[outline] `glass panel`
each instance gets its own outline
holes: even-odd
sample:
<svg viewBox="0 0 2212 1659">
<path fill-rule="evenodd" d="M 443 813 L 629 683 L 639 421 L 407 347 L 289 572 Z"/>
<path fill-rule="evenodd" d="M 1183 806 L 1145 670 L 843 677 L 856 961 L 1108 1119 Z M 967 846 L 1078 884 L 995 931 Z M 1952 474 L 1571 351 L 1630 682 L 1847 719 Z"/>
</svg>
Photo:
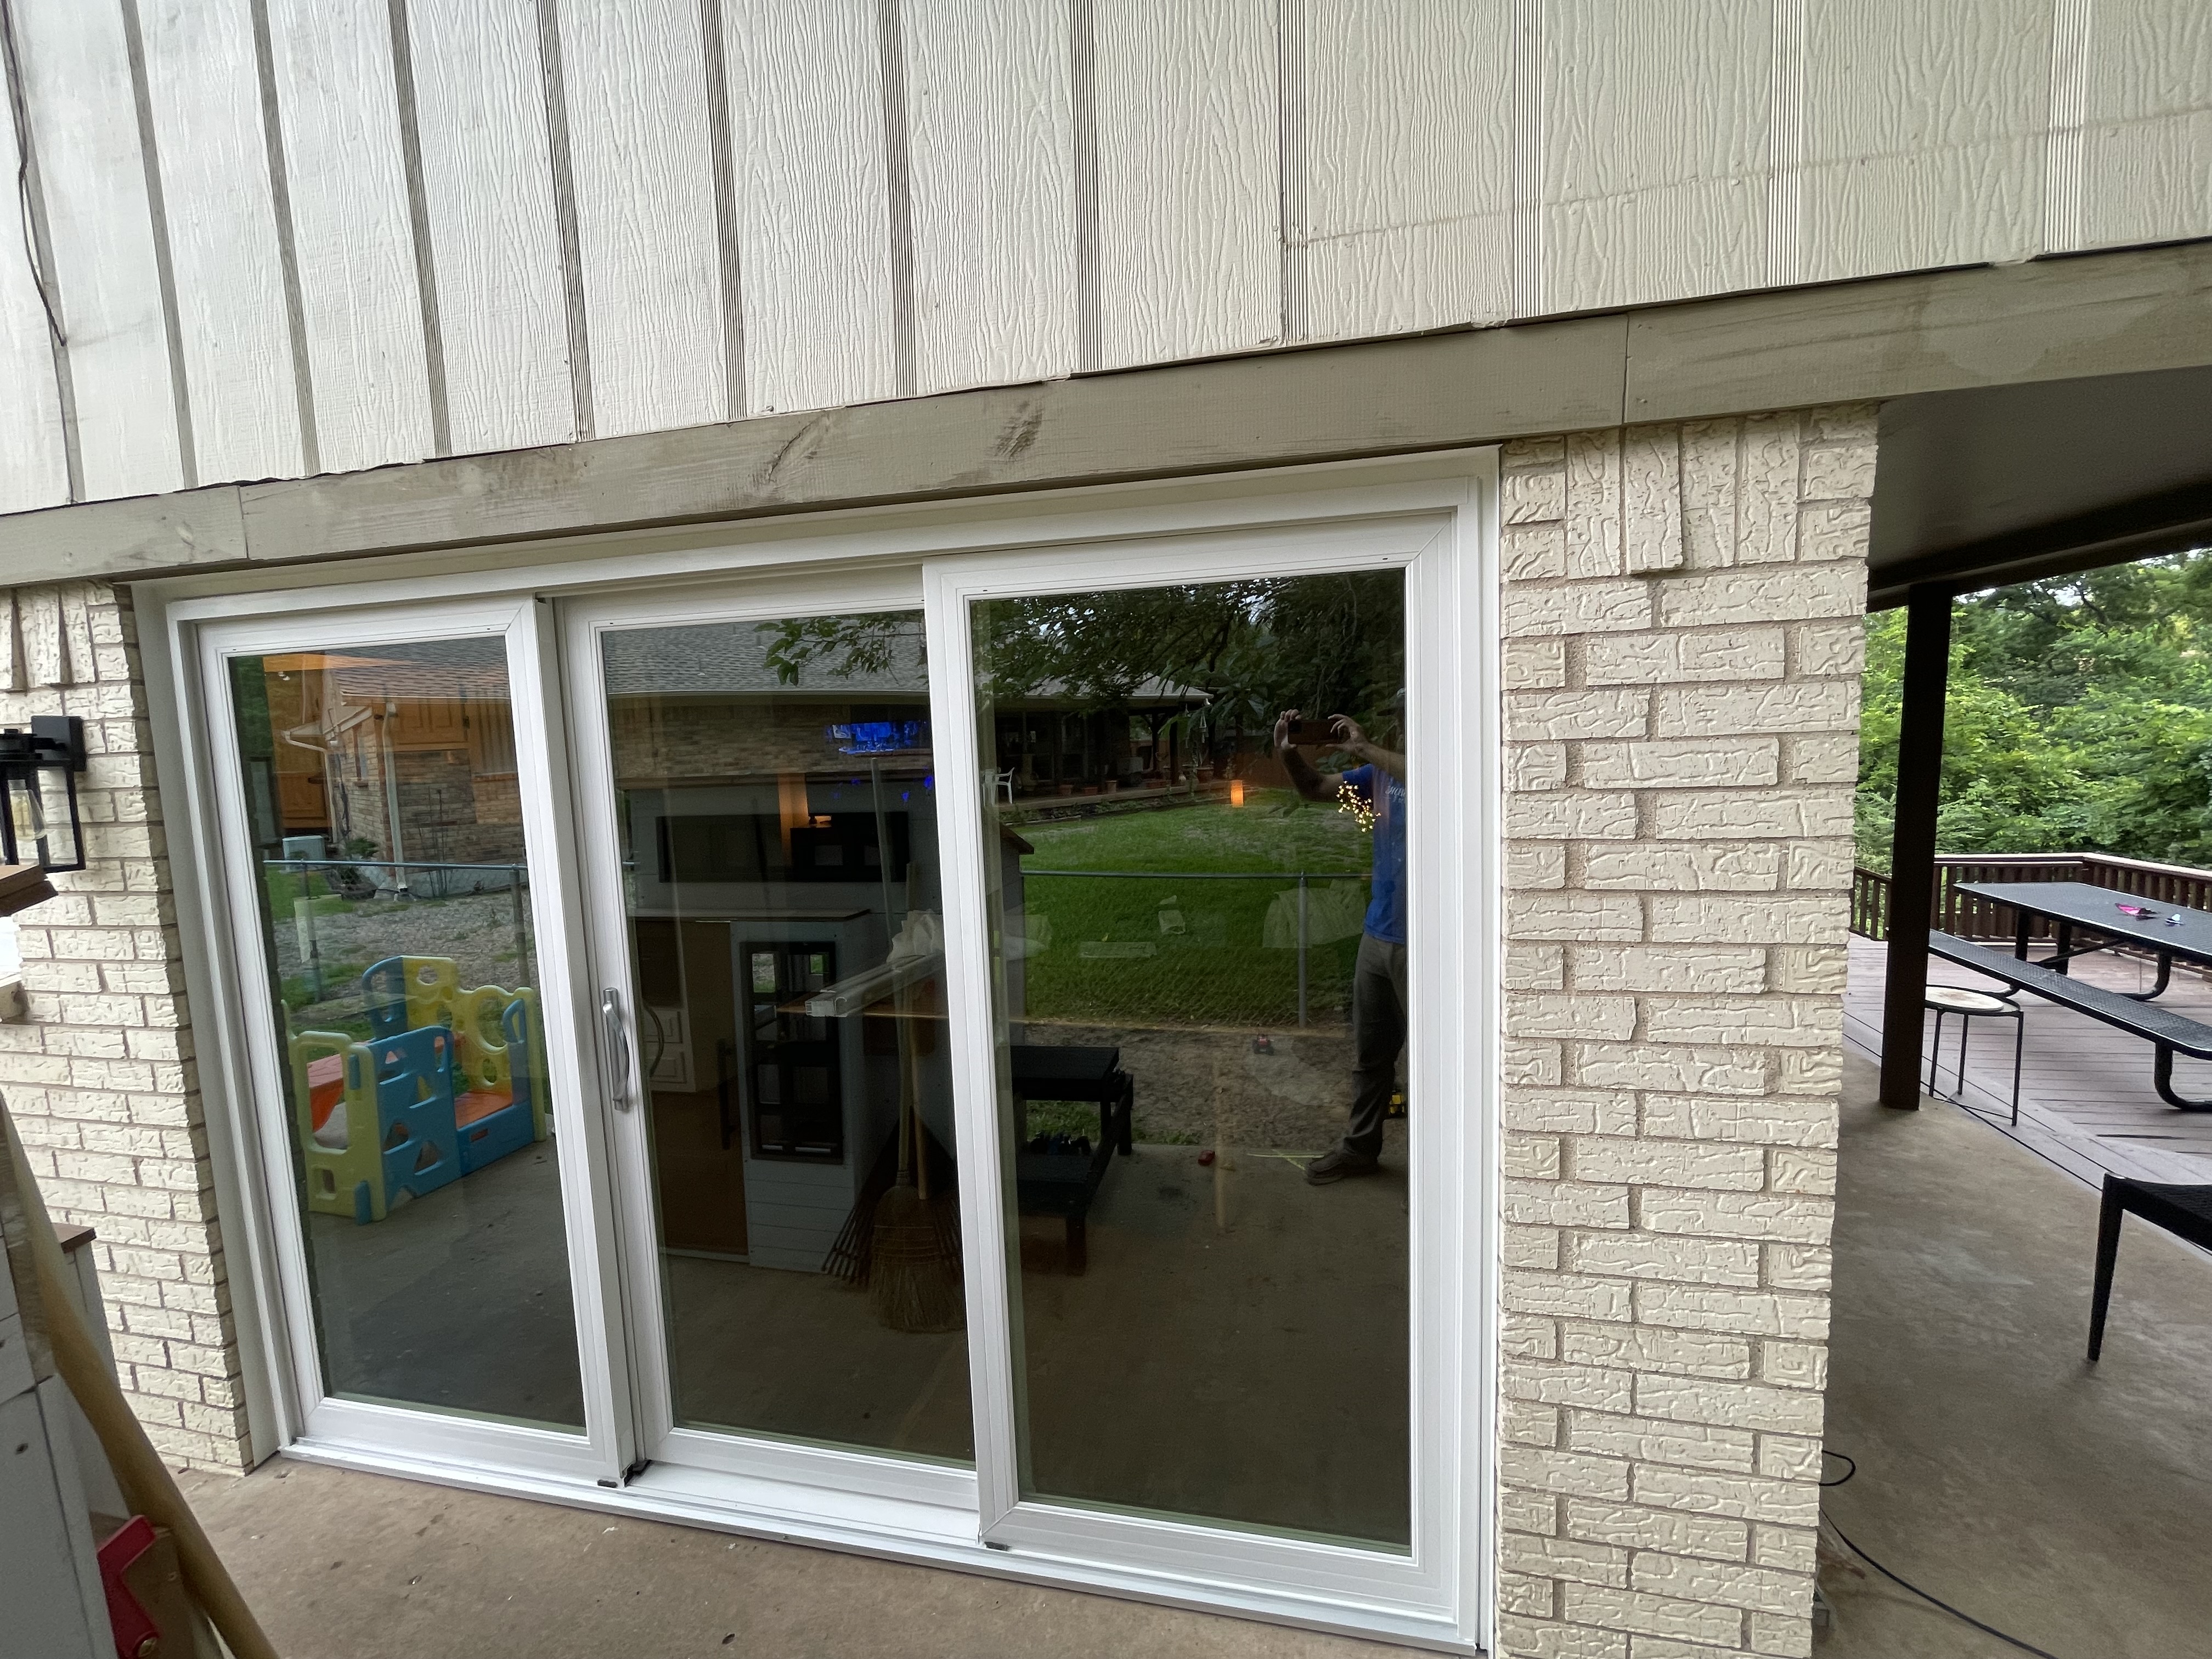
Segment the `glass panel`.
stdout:
<svg viewBox="0 0 2212 1659">
<path fill-rule="evenodd" d="M 963 1461 L 972 1459 L 944 995 L 934 778 L 920 615 L 898 614 L 626 630 L 605 635 L 605 684 L 649 1128 L 674 1414 L 678 1423 Z"/>
<path fill-rule="evenodd" d="M 1404 1548 L 1410 1540 L 1407 1197 L 1403 1054 L 1406 934 L 1402 575 L 1390 571 L 979 603 L 974 608 L 981 763 L 987 787 L 996 1031 L 1024 1495 Z"/>
<path fill-rule="evenodd" d="M 581 1430 L 584 1409 L 528 904 L 528 877 L 504 644 L 477 638 L 310 651 L 232 659 L 247 817 L 260 868 L 255 888 L 278 1004 L 276 1017 L 326 1390 L 333 1395 Z"/>
</svg>

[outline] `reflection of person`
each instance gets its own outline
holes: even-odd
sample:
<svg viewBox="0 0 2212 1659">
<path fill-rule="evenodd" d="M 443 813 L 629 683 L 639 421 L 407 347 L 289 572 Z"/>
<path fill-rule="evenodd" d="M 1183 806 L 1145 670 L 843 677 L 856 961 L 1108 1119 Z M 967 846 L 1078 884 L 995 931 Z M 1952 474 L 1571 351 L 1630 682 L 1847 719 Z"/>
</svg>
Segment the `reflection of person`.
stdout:
<svg viewBox="0 0 2212 1659">
<path fill-rule="evenodd" d="M 1364 763 L 1346 772 L 1322 774 L 1290 737 L 1299 711 L 1289 710 L 1279 716 L 1273 732 L 1276 750 L 1299 795 L 1312 801 L 1342 800 L 1347 793 L 1371 813 L 1372 882 L 1353 977 L 1354 1096 L 1346 1133 L 1340 1146 L 1307 1164 L 1307 1181 L 1319 1185 L 1376 1171 L 1383 1139 L 1383 1121 L 1394 1091 L 1397 1062 L 1407 1039 L 1405 756 L 1378 746 L 1346 715 L 1331 717 L 1329 749 L 1346 752 Z"/>
</svg>

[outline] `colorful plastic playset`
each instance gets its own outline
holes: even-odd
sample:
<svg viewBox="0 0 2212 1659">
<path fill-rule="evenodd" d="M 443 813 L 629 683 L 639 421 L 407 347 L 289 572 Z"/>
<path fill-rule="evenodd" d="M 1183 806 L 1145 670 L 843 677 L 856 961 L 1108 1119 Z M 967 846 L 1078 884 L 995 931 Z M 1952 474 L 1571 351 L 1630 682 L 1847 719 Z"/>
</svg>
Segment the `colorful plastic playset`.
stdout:
<svg viewBox="0 0 2212 1659">
<path fill-rule="evenodd" d="M 381 1220 L 404 1197 L 418 1198 L 547 1136 L 549 1105 L 542 1028 L 534 991 L 489 987 L 462 989 L 455 962 L 442 957 L 404 957 L 385 959 L 364 971 L 361 982 L 373 1036 L 367 1042 L 337 1032 L 307 1031 L 289 1039 L 310 1210 L 350 1217 L 359 1224 Z"/>
</svg>

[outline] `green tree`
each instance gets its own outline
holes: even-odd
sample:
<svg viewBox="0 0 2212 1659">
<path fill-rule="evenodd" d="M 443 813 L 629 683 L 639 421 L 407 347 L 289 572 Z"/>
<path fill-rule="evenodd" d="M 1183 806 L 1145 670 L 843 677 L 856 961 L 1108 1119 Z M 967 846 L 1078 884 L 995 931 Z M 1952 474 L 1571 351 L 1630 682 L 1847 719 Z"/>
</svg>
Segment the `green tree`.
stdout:
<svg viewBox="0 0 2212 1659">
<path fill-rule="evenodd" d="M 2165 862 L 2212 864 L 2212 550 L 2198 552 L 1970 595 L 1956 604 L 1946 715 L 1938 844 L 1945 853 L 2100 851 Z M 1894 807 L 1905 615 L 1893 611 L 1869 617 L 1860 778 L 1854 819 L 1859 862 L 1887 870 Z"/>
</svg>

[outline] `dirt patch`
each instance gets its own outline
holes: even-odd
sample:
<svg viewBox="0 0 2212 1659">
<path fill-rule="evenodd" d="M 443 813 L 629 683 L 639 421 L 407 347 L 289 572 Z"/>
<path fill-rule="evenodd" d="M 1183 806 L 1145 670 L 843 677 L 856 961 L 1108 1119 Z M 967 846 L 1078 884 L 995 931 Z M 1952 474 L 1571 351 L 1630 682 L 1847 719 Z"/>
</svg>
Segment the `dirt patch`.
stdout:
<svg viewBox="0 0 2212 1659">
<path fill-rule="evenodd" d="M 1060 1024 L 1030 1021 L 1027 1030 L 1030 1042 L 1117 1048 L 1135 1085 L 1134 1135 L 1140 1143 L 1224 1146 L 1317 1154 L 1334 1146 L 1344 1133 L 1352 1097 L 1352 1044 L 1347 1025 L 1267 1034 L 1265 1049 L 1254 1032 Z M 1095 1116 L 1078 1109 L 1032 1107 L 1031 1130 L 1078 1127 L 1079 1119 L 1095 1126 Z"/>
</svg>

